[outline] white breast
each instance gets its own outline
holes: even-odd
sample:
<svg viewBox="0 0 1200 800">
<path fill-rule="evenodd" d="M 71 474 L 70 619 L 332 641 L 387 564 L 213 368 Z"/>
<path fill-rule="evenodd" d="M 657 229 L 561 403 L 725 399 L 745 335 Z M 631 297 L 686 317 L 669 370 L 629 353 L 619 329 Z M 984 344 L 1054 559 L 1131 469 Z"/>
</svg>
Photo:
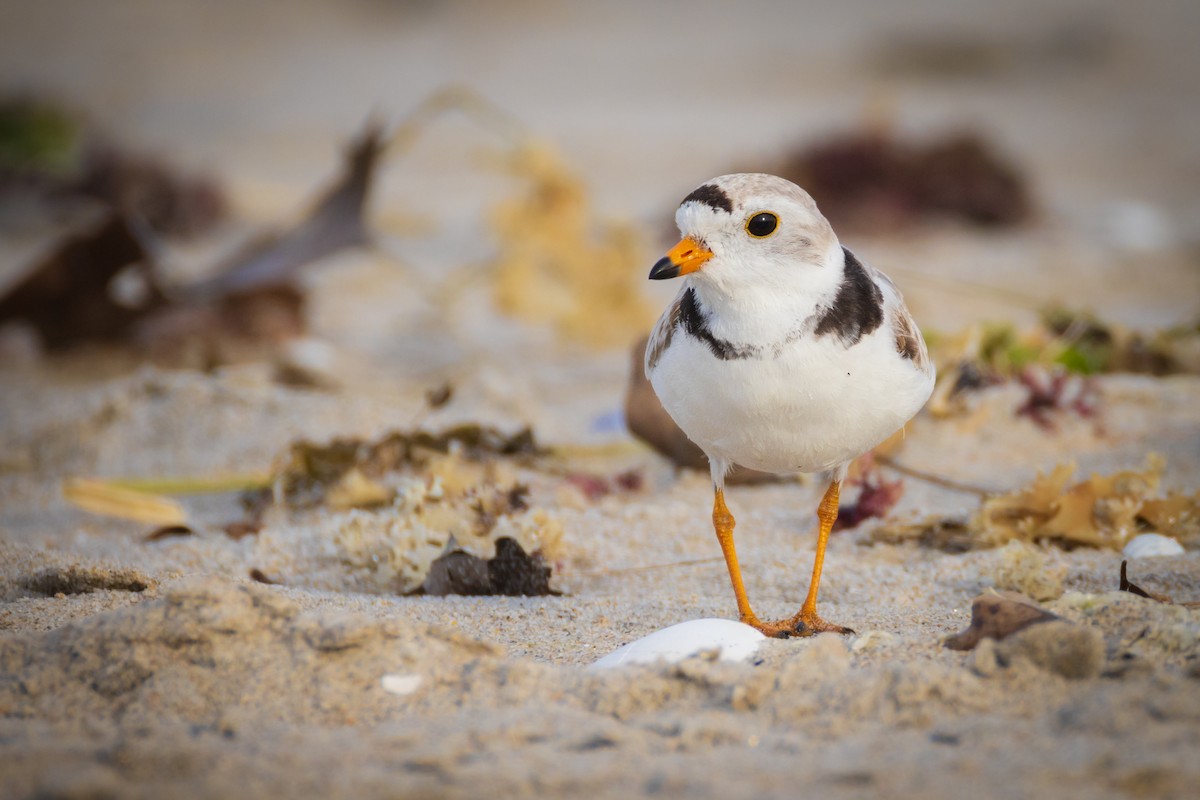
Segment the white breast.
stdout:
<svg viewBox="0 0 1200 800">
<path fill-rule="evenodd" d="M 932 391 L 934 378 L 897 353 L 889 324 L 885 324 L 848 349 L 832 337 L 805 337 L 785 347 L 777 358 L 717 359 L 705 343 L 678 331 L 650 377 L 655 390 L 672 419 L 710 456 L 769 472 L 818 472 L 833 469 L 870 450 L 898 430 L 922 407 Z"/>
</svg>

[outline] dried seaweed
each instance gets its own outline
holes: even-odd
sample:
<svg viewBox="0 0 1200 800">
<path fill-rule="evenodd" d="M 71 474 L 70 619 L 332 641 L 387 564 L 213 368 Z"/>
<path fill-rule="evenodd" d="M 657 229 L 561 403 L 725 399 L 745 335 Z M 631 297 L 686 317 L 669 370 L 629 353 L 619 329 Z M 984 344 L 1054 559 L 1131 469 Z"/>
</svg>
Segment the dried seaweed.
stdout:
<svg viewBox="0 0 1200 800">
<path fill-rule="evenodd" d="M 47 596 L 83 594 L 99 591 L 123 591 L 139 593 L 158 585 L 156 581 L 138 570 L 129 568 L 108 568 L 100 566 L 72 566 L 48 568 L 18 582 L 26 590 Z"/>
<path fill-rule="evenodd" d="M 929 335 L 930 351 L 938 365 L 939 382 L 929 404 L 930 412 L 941 417 L 964 411 L 963 397 L 971 391 L 1012 380 L 1019 382 L 1030 392 L 1017 413 L 1029 416 L 1045 429 L 1053 429 L 1057 412 L 1066 412 L 1090 418 L 1098 415 L 1101 399 L 1096 382 L 1089 376 L 1112 373 L 1169 374 L 1200 374 L 1200 323 L 1145 333 L 1101 321 L 1091 314 L 1058 306 L 1043 310 L 1040 325 L 1019 331 L 1009 323 L 976 325 L 955 336 Z"/>
<path fill-rule="evenodd" d="M 1200 543 L 1200 491 L 1189 495 L 1175 492 L 1157 497 L 1166 462 L 1160 457 L 1151 453 L 1143 470 L 1127 470 L 1108 475 L 1093 475 L 1087 480 L 1070 484 L 1076 468 L 1071 464 L 1060 464 L 1047 474 L 1040 473 L 1029 485 L 1010 492 L 986 496 L 969 522 L 951 518 L 932 518 L 913 524 L 892 524 L 881 526 L 872 532 L 872 543 L 895 543 L 910 542 L 950 552 L 997 547 L 1014 541 L 1045 542 L 1068 548 L 1083 546 L 1119 549 L 1139 533 L 1157 532 L 1190 544 Z"/>
<path fill-rule="evenodd" d="M 883 479 L 872 460 L 870 466 L 864 470 L 860 476 L 849 483 L 856 483 L 861 487 L 855 502 L 841 506 L 833 527 L 834 531 L 853 529 L 868 519 L 875 518 L 883 519 L 904 495 L 904 484 L 902 480 L 889 482 Z"/>
<path fill-rule="evenodd" d="M 1068 485 L 1075 469 L 1071 464 L 1060 465 L 1046 475 L 1041 474 L 1027 487 L 985 500 L 971 522 L 982 546 L 995 546 L 1015 539 L 1028 541 L 1047 540 L 1067 547 L 1081 545 L 1119 549 L 1132 537 L 1149 529 L 1181 539 L 1195 537 L 1200 514 L 1200 491 L 1189 498 L 1174 494 L 1164 498 L 1156 497 L 1166 463 L 1160 456 L 1150 455 L 1144 469 L 1121 471 L 1108 476 L 1096 475 L 1073 485 Z M 1168 502 L 1175 511 L 1174 515 L 1158 513 Z"/>
<path fill-rule="evenodd" d="M 251 579 L 255 582 L 270 585 L 278 585 L 279 582 L 270 578 L 259 568 L 251 568 L 248 574 Z"/>
<path fill-rule="evenodd" d="M 260 236 L 206 281 L 166 293 L 151 254 L 158 249 L 147 208 L 194 202 L 168 192 L 156 167 L 146 164 L 135 167 L 140 177 L 127 187 L 123 178 L 133 166 L 95 176 L 93 191 L 120 193 L 99 226 L 71 234 L 48 256 L 32 266 L 25 277 L 0 298 L 0 323 L 21 319 L 34 327 L 49 348 L 60 348 L 86 341 L 135 341 L 160 354 L 196 347 L 198 341 L 205 349 L 207 366 L 221 361 L 221 347 L 231 342 L 280 342 L 303 333 L 307 326 L 305 291 L 296 281 L 299 268 L 347 248 L 363 245 L 370 239 L 363 213 L 385 137 L 373 124 L 350 144 L 345 170 L 300 223 L 280 232 Z M 160 211 L 163 220 L 181 218 L 182 211 L 166 209 Z M 126 193 L 139 199 L 121 199 Z"/>
<path fill-rule="evenodd" d="M 525 552 L 548 556 L 558 547 L 562 534 L 561 523 L 544 509 L 529 506 L 528 487 L 519 480 L 517 468 L 530 465 L 542 453 L 528 428 L 509 434 L 482 425 L 462 425 L 442 431 L 394 431 L 374 440 L 340 439 L 323 445 L 295 442 L 277 467 L 271 487 L 243 497 L 253 518 L 258 519 L 271 501 L 280 502 L 288 513 L 303 518 L 324 517 L 333 523 L 331 543 L 339 560 L 362 591 L 411 593 L 432 577 L 433 590 L 444 583 L 460 594 L 471 586 L 491 594 L 496 578 L 488 577 L 467 557 L 506 564 L 498 542 L 507 538 L 517 543 Z"/>
<path fill-rule="evenodd" d="M 0 324 L 15 320 L 23 321 L 35 329 L 47 347 L 57 349 L 85 340 L 113 340 L 126 336 L 145 315 L 167 302 L 154 271 L 153 265 L 140 233 L 129 218 L 113 212 L 86 229 L 67 235 L 58 246 L 38 262 L 0 298 Z"/>
<path fill-rule="evenodd" d="M 911 542 L 921 547 L 938 550 L 947 553 L 963 553 L 979 546 L 973 533 L 966 520 L 945 517 L 933 517 L 914 523 L 894 523 L 881 525 L 872 530 L 870 536 L 870 544 L 901 544 Z"/>
<path fill-rule="evenodd" d="M 515 198 L 503 202 L 491 211 L 491 224 L 499 240 L 499 250 L 492 265 L 494 298 L 503 312 L 533 322 L 551 324 L 559 334 L 574 340 L 598 346 L 622 345 L 652 322 L 653 312 L 640 292 L 642 253 L 633 225 L 596 221 L 583 182 L 568 170 L 555 153 L 543 144 L 528 140 L 516 148 L 505 164 L 510 173 L 526 182 L 525 189 Z"/>
<path fill-rule="evenodd" d="M 1017 380 L 1028 392 L 1026 399 L 1016 410 L 1016 416 L 1027 416 L 1045 430 L 1052 431 L 1056 429 L 1055 414 L 1067 412 L 1083 418 L 1096 418 L 1100 407 L 1100 395 L 1099 386 L 1093 378 L 1076 375 L 1061 371 L 1050 372 L 1036 367 L 1027 367 L 1019 373 Z"/>
<path fill-rule="evenodd" d="M 958 219 L 984 227 L 1014 226 L 1028 220 L 1034 212 L 1028 185 L 1020 172 L 979 135 L 967 132 L 950 134 L 924 144 L 905 142 L 878 130 L 859 130 L 832 136 L 823 141 L 796 149 L 770 170 L 806 188 L 836 228 L 894 229 L 937 217 Z"/>
<path fill-rule="evenodd" d="M 263 491 L 280 498 L 293 507 L 311 507 L 332 501 L 340 508 L 378 505 L 390 502 L 395 493 L 386 490 L 374 480 L 383 474 L 428 461 L 429 454 L 444 454 L 453 450 L 465 459 L 478 461 L 497 456 L 529 459 L 544 453 L 536 444 L 531 429 L 527 427 L 508 435 L 494 428 L 475 424 L 464 424 L 436 433 L 425 431 L 393 431 L 373 441 L 357 439 L 336 439 L 326 444 L 299 441 L 293 444 L 275 472 L 272 488 Z"/>
<path fill-rule="evenodd" d="M 111 213 L 138 220 L 156 234 L 186 238 L 198 236 L 215 228 L 228 215 L 228 203 L 221 187 L 211 176 L 191 174 L 158 157 L 130 149 L 91 127 L 81 116 L 37 96 L 19 96 L 0 99 L 0 191 L 13 196 L 23 195 L 53 205 L 68 205 L 80 199 L 96 201 Z"/>
<path fill-rule="evenodd" d="M 586 499 L 593 502 L 609 495 L 621 492 L 635 492 L 641 490 L 644 484 L 644 476 L 640 470 L 632 469 L 609 476 L 598 475 L 585 472 L 568 472 L 565 476 L 565 480 L 580 491 Z"/>
</svg>

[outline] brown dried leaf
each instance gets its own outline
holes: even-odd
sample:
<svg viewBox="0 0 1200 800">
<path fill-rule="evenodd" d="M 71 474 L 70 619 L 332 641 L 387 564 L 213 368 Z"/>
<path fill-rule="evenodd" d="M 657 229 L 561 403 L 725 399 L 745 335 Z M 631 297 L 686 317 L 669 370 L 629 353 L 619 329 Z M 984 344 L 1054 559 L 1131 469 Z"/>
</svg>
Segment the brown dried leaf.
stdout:
<svg viewBox="0 0 1200 800">
<path fill-rule="evenodd" d="M 271 585 L 278 585 L 278 582 L 270 578 L 259 568 L 252 568 L 249 572 L 249 577 L 256 582 Z"/>
<path fill-rule="evenodd" d="M 231 259 L 213 280 L 195 289 L 204 296 L 232 296 L 269 287 L 292 284 L 300 267 L 348 248 L 365 245 L 370 241 L 364 211 L 376 168 L 384 149 L 385 138 L 379 126 L 372 122 L 347 146 L 342 174 L 318 197 L 303 221 L 279 233 L 264 234 Z"/>
<path fill-rule="evenodd" d="M 244 521 L 236 521 L 228 523 L 221 528 L 227 536 L 232 539 L 237 540 L 259 533 L 263 527 L 262 521 L 257 520 L 248 520 Z"/>
<path fill-rule="evenodd" d="M 514 539 L 503 537 L 496 541 L 496 555 L 491 559 L 486 560 L 460 550 L 454 550 L 443 555 L 431 564 L 428 575 L 418 591 L 423 594 L 439 596 L 452 594 L 465 595 L 542 596 L 560 594 L 550 587 L 551 568 L 546 565 L 539 554 L 528 555 Z"/>
<path fill-rule="evenodd" d="M 150 542 L 163 540 L 169 538 L 190 536 L 196 533 L 190 526 L 179 524 L 162 526 L 157 528 L 145 536 L 144 541 Z"/>
<path fill-rule="evenodd" d="M 984 637 L 1000 640 L 1033 624 L 1060 618 L 1041 607 L 1028 597 L 1012 592 L 996 592 L 982 595 L 973 600 L 971 624 L 965 630 L 946 639 L 944 645 L 953 650 L 972 650 Z"/>
</svg>

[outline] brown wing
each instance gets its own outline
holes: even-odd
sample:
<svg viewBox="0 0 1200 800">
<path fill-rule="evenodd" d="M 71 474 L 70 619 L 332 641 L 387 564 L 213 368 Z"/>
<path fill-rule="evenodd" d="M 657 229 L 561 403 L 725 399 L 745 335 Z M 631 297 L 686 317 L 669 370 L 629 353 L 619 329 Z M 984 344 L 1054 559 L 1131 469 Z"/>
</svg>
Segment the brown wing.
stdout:
<svg viewBox="0 0 1200 800">
<path fill-rule="evenodd" d="M 899 305 L 895 310 L 892 326 L 897 350 L 901 356 L 910 360 L 921 370 L 928 373 L 931 367 L 926 345 L 912 317 L 903 305 Z"/>
<path fill-rule="evenodd" d="M 645 351 L 644 368 L 647 374 L 655 367 L 662 355 L 670 344 L 681 317 L 682 302 L 685 290 L 681 290 L 671 305 L 659 319 L 650 335 Z"/>
</svg>

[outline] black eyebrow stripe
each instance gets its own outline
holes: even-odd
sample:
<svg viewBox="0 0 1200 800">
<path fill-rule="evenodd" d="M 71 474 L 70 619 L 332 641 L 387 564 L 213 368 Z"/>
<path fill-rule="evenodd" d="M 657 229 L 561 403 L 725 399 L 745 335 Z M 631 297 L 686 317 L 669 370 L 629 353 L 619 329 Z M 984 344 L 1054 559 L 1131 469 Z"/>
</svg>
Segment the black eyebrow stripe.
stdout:
<svg viewBox="0 0 1200 800">
<path fill-rule="evenodd" d="M 707 205 L 715 210 L 721 210 L 727 213 L 732 213 L 733 207 L 729 196 L 719 187 L 714 184 L 704 184 L 693 191 L 682 201 L 681 205 L 691 202 L 697 202 Z"/>
</svg>

